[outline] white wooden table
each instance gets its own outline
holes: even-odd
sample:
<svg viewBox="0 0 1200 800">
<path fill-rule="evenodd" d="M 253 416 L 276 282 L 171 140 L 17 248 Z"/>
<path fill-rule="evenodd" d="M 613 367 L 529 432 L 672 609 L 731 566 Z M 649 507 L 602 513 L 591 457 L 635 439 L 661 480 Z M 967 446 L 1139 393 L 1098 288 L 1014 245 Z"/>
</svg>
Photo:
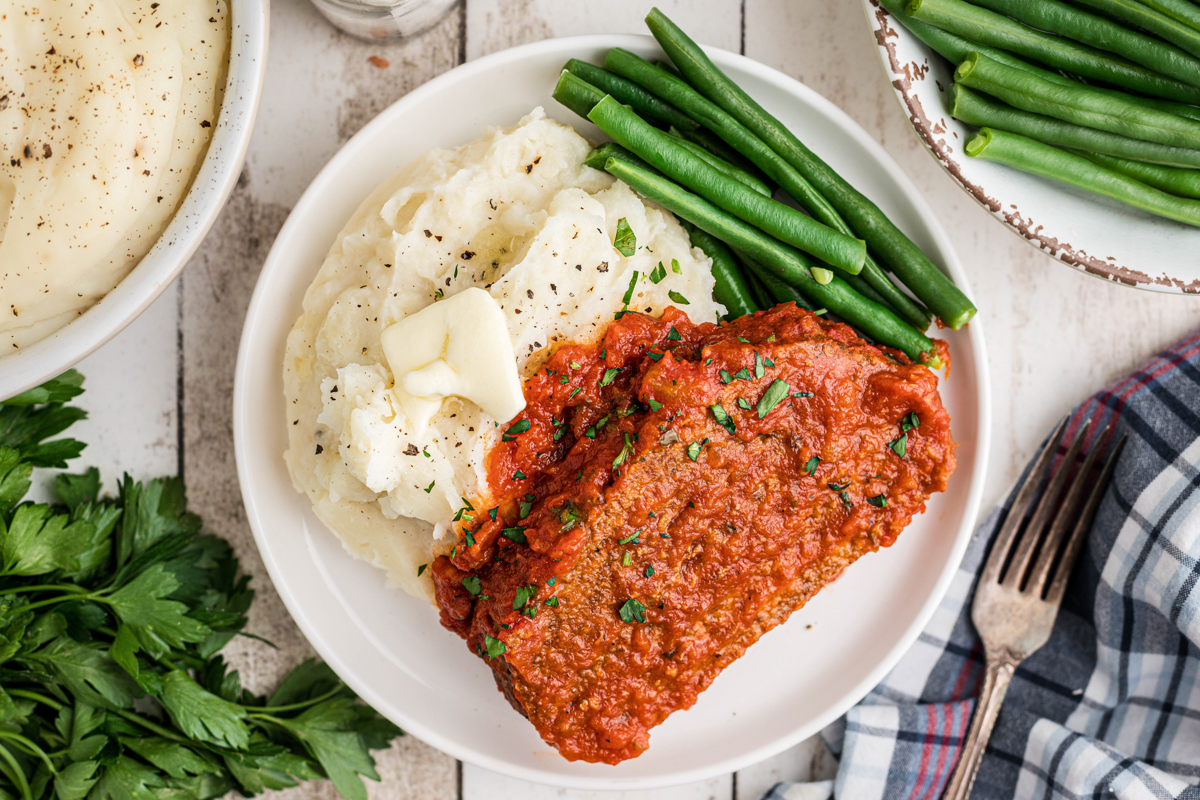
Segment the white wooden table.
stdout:
<svg viewBox="0 0 1200 800">
<path fill-rule="evenodd" d="M 84 459 L 101 467 L 111 489 L 123 470 L 141 477 L 183 473 L 192 505 L 212 531 L 232 540 L 258 591 L 248 629 L 279 644 L 278 651 L 241 639 L 226 652 L 249 687 L 262 692 L 311 651 L 270 586 L 246 525 L 235 472 L 230 420 L 233 371 L 242 321 L 257 275 L 276 233 L 304 188 L 340 145 L 378 112 L 416 86 L 464 61 L 541 38 L 603 32 L 641 32 L 650 0 L 469 0 L 433 30 L 403 45 L 382 46 L 354 41 L 329 27 L 305 0 L 275 0 L 272 8 L 270 62 L 263 105 L 242 180 L 217 224 L 183 275 L 141 319 L 80 366 L 89 381 L 83 404 L 92 413 L 79 434 L 91 444 Z M 983 506 L 996 503 L 1055 419 L 1088 393 L 1129 370 L 1200 323 L 1200 299 L 1147 293 L 1104 283 L 1059 265 L 1007 231 L 952 183 L 917 141 L 884 78 L 859 0 L 661 0 L 660 5 L 701 42 L 744 53 L 805 82 L 847 111 L 888 149 L 928 198 L 964 261 L 986 333 L 994 395 L 993 448 Z M 409 736 L 378 757 L 383 783 L 370 785 L 373 798 L 488 800 L 615 797 L 673 800 L 756 800 L 778 780 L 830 776 L 834 765 L 815 740 L 734 775 L 654 793 L 580 793 L 533 786 L 457 762 Z M 327 781 L 284 792 L 291 798 L 336 797 Z M 374 54 L 391 61 L 386 69 L 367 63 Z"/>
</svg>

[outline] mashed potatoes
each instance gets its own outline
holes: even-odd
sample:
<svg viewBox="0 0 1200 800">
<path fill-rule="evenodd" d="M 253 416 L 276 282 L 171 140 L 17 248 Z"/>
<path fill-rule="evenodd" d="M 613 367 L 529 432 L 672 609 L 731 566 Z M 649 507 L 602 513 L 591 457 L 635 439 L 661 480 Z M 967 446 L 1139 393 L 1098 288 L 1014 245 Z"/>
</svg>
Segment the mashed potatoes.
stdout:
<svg viewBox="0 0 1200 800">
<path fill-rule="evenodd" d="M 225 78 L 230 38 L 226 0 L 93 0 L 89 2 L 0 0 L 0 355 L 28 345 L 63 327 L 107 294 L 153 246 L 180 203 L 211 138 Z"/>
<path fill-rule="evenodd" d="M 481 139 L 456 150 L 431 150 L 395 175 L 367 199 L 339 235 L 304 300 L 303 311 L 288 339 L 283 373 L 291 444 L 285 456 L 297 489 L 308 494 L 319 518 L 341 538 L 349 552 L 386 570 L 391 584 L 431 598 L 430 573 L 418 574 L 436 553 L 450 548 L 449 525 L 464 499 L 487 502 L 485 455 L 503 429 L 472 402 L 449 396 L 423 432 L 404 417 L 379 340 L 385 328 L 430 304 L 474 286 L 486 289 L 503 310 L 521 378 L 528 377 L 561 342 L 596 342 L 623 303 L 636 271 L 629 309 L 652 314 L 679 303 L 694 321 L 713 321 L 725 310 L 713 301 L 710 263 L 670 214 L 647 205 L 624 184 L 582 164 L 591 146 L 579 135 L 537 109 L 513 128 L 488 130 Z M 613 246 L 619 220 L 625 219 L 636 237 L 637 251 L 625 258 Z M 661 261 L 658 283 L 647 278 Z M 684 297 L 686 307 L 668 296 Z"/>
</svg>

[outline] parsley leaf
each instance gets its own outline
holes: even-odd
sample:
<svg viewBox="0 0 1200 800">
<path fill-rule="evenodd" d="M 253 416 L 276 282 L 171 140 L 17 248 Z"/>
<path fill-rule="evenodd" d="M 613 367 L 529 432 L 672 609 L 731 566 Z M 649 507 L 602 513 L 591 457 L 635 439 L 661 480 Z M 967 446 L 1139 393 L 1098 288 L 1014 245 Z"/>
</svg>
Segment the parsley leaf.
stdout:
<svg viewBox="0 0 1200 800">
<path fill-rule="evenodd" d="M 783 400 L 787 397 L 790 389 L 789 384 L 781 379 L 776 379 L 768 388 L 758 402 L 756 410 L 759 419 L 763 419 Z"/>
<path fill-rule="evenodd" d="M 634 599 L 629 599 L 620 607 L 619 614 L 621 620 L 627 623 L 646 623 L 645 607 L 642 603 Z"/>
<path fill-rule="evenodd" d="M 652 283 L 657 285 L 659 283 L 666 277 L 666 269 L 661 261 L 660 261 L 654 269 L 650 272 L 648 277 Z"/>
<path fill-rule="evenodd" d="M 669 298 L 674 302 L 680 305 L 689 305 L 690 303 L 685 296 L 674 290 L 670 290 L 668 293 Z"/>
<path fill-rule="evenodd" d="M 636 237 L 629 224 L 626 218 L 624 216 L 618 220 L 614 242 L 614 246 L 621 255 L 627 258 L 633 256 L 636 250 Z"/>
</svg>

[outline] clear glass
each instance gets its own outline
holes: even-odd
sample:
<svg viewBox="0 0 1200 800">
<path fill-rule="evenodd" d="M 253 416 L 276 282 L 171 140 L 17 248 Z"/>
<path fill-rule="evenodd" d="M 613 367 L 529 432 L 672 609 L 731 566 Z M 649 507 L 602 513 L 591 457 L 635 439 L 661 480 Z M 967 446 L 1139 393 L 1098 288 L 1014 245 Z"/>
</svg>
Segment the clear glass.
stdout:
<svg viewBox="0 0 1200 800">
<path fill-rule="evenodd" d="M 359 38 L 373 41 L 402 39 L 424 32 L 441 20 L 460 0 L 312 0 L 314 5 L 326 19 L 339 29 Z"/>
</svg>

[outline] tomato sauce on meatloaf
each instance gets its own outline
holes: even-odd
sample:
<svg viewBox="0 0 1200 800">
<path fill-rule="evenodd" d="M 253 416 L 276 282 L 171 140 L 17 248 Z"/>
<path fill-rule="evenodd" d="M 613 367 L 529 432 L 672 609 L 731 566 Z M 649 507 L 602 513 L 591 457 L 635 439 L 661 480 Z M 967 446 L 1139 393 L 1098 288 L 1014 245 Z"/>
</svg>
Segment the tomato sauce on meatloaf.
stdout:
<svg viewBox="0 0 1200 800">
<path fill-rule="evenodd" d="M 943 491 L 956 463 L 949 418 L 939 399 L 937 378 L 928 368 L 861 339 L 850 329 L 789 304 L 723 324 L 692 324 L 684 313 L 669 307 L 660 320 L 630 312 L 611 324 L 599 345 L 561 347 L 525 385 L 527 406 L 488 455 L 492 508 L 466 506 L 458 519 L 456 548 L 432 564 L 441 621 L 492 667 L 499 687 L 544 739 L 570 760 L 613 763 L 637 756 L 648 747 L 649 730 L 675 711 L 688 708 L 726 666 L 862 555 L 892 543 L 933 491 Z"/>
</svg>

